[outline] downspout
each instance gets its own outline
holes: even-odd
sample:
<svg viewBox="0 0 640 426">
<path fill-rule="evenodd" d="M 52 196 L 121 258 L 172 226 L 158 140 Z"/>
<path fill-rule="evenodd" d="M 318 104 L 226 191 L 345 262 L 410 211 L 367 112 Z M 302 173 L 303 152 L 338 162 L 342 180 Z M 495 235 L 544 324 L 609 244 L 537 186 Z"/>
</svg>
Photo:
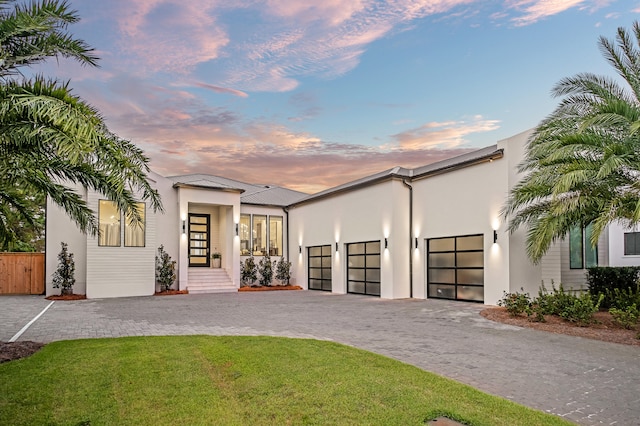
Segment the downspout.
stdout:
<svg viewBox="0 0 640 426">
<path fill-rule="evenodd" d="M 409 190 L 409 254 L 409 274 L 410 294 L 410 298 L 413 298 L 413 187 L 403 178 L 402 182 Z"/>
<path fill-rule="evenodd" d="M 290 255 L 289 248 L 290 244 L 289 229 L 289 207 L 284 205 L 283 210 L 286 216 L 286 227 L 287 243 L 287 247 L 286 252 L 287 256 L 286 257 L 287 261 L 290 261 Z"/>
</svg>

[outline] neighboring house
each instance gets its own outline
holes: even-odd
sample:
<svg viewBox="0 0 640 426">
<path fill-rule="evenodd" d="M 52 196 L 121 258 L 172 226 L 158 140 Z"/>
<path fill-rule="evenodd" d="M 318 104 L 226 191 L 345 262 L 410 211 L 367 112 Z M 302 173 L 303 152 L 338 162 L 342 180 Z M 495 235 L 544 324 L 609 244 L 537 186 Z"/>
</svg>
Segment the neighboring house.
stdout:
<svg viewBox="0 0 640 426">
<path fill-rule="evenodd" d="M 99 238 L 82 235 L 61 210 L 49 203 L 47 219 L 47 294 L 52 293 L 51 281 L 61 240 L 69 243 L 69 250 L 75 254 L 77 283 L 74 291 L 90 298 L 150 295 L 157 289 L 154 280 L 154 256 L 161 243 L 178 264 L 178 287 L 193 292 L 235 291 L 240 285 L 240 262 L 252 253 L 258 259 L 268 252 L 275 261 L 282 255 L 291 261 L 293 281 L 306 289 L 371 295 L 386 298 L 445 298 L 494 304 L 507 292 L 523 289 L 535 295 L 541 283 L 562 282 L 567 288 L 584 286 L 585 268 L 597 265 L 640 265 L 640 233 L 613 225 L 603 234 L 595 250 L 588 245 L 590 229 L 572 231 L 568 237 L 552 246 L 538 265 L 531 264 L 526 255 L 524 228 L 510 235 L 501 219 L 500 211 L 510 190 L 520 179 L 517 170 L 530 132 L 525 132 L 474 152 L 414 169 L 398 167 L 311 195 L 276 186 L 256 185 L 204 174 L 168 177 L 153 174 L 149 177 L 162 196 L 165 213 L 156 213 L 144 208 L 145 229 L 134 229 L 111 204 L 94 193 L 82 193 L 98 214 L 102 232 Z M 210 268 L 212 252 L 222 253 L 222 268 Z"/>
</svg>

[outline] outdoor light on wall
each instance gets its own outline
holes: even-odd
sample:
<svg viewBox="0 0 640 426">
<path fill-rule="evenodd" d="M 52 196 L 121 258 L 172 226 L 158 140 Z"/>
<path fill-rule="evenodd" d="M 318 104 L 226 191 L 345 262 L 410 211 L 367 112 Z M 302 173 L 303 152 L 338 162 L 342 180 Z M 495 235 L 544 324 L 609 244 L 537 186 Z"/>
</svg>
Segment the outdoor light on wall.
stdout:
<svg viewBox="0 0 640 426">
<path fill-rule="evenodd" d="M 182 234 L 186 234 L 186 220 L 182 220 Z"/>
<path fill-rule="evenodd" d="M 497 242 L 498 237 L 497 230 L 493 230 L 493 243 L 496 244 Z"/>
<path fill-rule="evenodd" d="M 418 241 L 418 239 L 416 236 L 415 238 L 415 248 L 418 249 L 418 243 L 419 245 Z"/>
<path fill-rule="evenodd" d="M 237 237 L 239 234 L 239 225 L 237 222 L 235 225 L 235 231 Z"/>
<path fill-rule="evenodd" d="M 388 249 L 388 240 L 386 236 L 384 240 L 385 248 L 386 249 Z"/>
<path fill-rule="evenodd" d="M 337 253 L 339 249 L 339 247 L 338 242 L 336 242 L 335 249 Z"/>
<path fill-rule="evenodd" d="M 302 254 L 302 248 L 300 244 L 299 247 L 299 254 Z"/>
</svg>

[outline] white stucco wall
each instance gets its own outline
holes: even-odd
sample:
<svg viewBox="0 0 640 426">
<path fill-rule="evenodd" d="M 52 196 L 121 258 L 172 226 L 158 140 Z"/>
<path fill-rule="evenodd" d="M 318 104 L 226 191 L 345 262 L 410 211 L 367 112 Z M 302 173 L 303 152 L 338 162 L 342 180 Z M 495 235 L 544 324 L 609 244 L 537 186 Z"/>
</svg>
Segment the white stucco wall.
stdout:
<svg viewBox="0 0 640 426">
<path fill-rule="evenodd" d="M 161 197 L 164 213 L 160 213 L 156 214 L 156 244 L 155 249 L 157 255 L 157 250 L 160 245 L 164 245 L 164 250 L 171 256 L 172 260 L 178 261 L 180 244 L 181 224 L 176 223 L 179 216 L 178 193 L 176 188 L 173 188 L 173 181 L 153 172 L 149 176 L 155 181 L 154 186 L 158 191 Z M 173 287 L 179 288 L 178 281 Z M 178 262 L 175 267 L 179 268 Z M 158 286 L 155 290 L 160 290 Z M 177 271 L 178 276 L 180 271 Z"/>
<path fill-rule="evenodd" d="M 291 208 L 290 213 L 290 230 L 289 243 L 291 247 L 292 269 L 300 285 L 304 288 L 308 287 L 307 266 L 307 247 L 313 246 L 328 245 L 332 246 L 332 292 L 341 294 L 347 292 L 346 277 L 347 272 L 346 259 L 346 244 L 371 241 L 381 241 L 381 297 L 391 299 L 409 297 L 408 257 L 408 191 L 398 179 L 380 183 L 354 191 L 336 195 Z M 384 249 L 384 237 L 388 238 L 388 250 Z M 303 246 L 302 253 L 298 253 L 298 246 Z M 335 251 L 336 242 L 339 249 Z"/>
<path fill-rule="evenodd" d="M 630 228 L 617 223 L 609 225 L 608 232 L 608 245 L 607 245 L 609 252 L 609 266 L 640 266 L 640 255 L 624 255 L 624 233 L 629 232 L 640 232 L 640 226 L 632 227 Z"/>
</svg>

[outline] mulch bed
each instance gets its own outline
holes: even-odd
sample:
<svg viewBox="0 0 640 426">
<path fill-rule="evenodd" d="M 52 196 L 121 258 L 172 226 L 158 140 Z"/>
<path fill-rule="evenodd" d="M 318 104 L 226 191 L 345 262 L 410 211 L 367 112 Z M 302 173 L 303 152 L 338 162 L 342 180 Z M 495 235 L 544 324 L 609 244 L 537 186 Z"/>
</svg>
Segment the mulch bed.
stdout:
<svg viewBox="0 0 640 426">
<path fill-rule="evenodd" d="M 31 341 L 22 341 L 20 342 L 0 342 L 0 363 L 11 361 L 17 359 L 24 358 L 31 355 L 41 349 L 45 344 Z"/>
<path fill-rule="evenodd" d="M 46 300 L 54 300 L 58 301 L 71 300 L 82 300 L 86 299 L 86 295 L 82 294 L 69 294 L 67 295 L 53 295 L 46 297 Z"/>
<path fill-rule="evenodd" d="M 615 324 L 610 314 L 604 311 L 598 312 L 594 315 L 596 322 L 587 326 L 582 327 L 567 321 L 558 316 L 546 315 L 545 318 L 546 322 L 536 322 L 530 321 L 528 317 L 524 315 L 514 317 L 509 314 L 504 307 L 491 307 L 483 310 L 480 314 L 487 319 L 498 322 L 522 327 L 526 327 L 553 333 L 569 335 L 622 344 L 640 346 L 640 339 L 636 338 L 640 330 L 627 330 Z"/>
<path fill-rule="evenodd" d="M 188 294 L 188 290 L 166 290 L 168 291 L 155 292 L 154 295 L 157 296 L 177 295 L 182 294 Z"/>
<path fill-rule="evenodd" d="M 267 291 L 291 290 L 302 290 L 302 287 L 295 285 L 286 285 L 284 286 L 248 286 L 242 287 L 237 290 L 240 292 L 246 292 Z"/>
</svg>

